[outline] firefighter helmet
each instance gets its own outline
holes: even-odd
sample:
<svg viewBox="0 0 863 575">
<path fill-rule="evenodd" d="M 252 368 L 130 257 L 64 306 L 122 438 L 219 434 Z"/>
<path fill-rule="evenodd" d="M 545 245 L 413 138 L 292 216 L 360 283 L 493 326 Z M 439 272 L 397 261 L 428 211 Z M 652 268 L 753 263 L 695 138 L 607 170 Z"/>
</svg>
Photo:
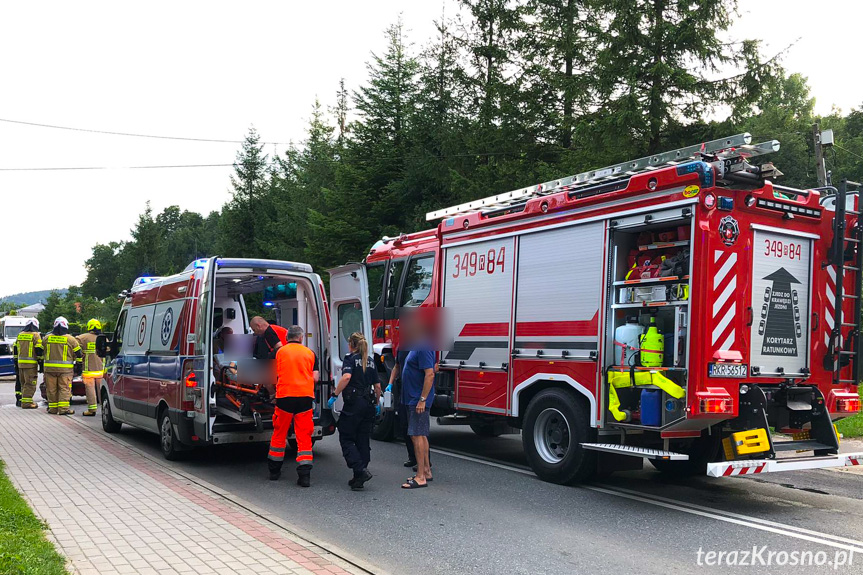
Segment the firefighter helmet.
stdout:
<svg viewBox="0 0 863 575">
<path fill-rule="evenodd" d="M 69 326 L 68 321 L 65 317 L 61 316 L 58 316 L 54 321 L 53 326 L 56 327 L 60 326 L 66 329 L 68 329 Z"/>
<path fill-rule="evenodd" d="M 87 326 L 87 331 L 91 331 L 95 329 L 97 330 L 101 330 L 102 326 L 101 322 L 97 319 L 92 319 L 88 321 Z"/>
<path fill-rule="evenodd" d="M 39 322 L 37 318 L 28 318 L 27 322 L 26 323 L 27 326 L 31 325 L 37 329 L 39 329 Z"/>
</svg>

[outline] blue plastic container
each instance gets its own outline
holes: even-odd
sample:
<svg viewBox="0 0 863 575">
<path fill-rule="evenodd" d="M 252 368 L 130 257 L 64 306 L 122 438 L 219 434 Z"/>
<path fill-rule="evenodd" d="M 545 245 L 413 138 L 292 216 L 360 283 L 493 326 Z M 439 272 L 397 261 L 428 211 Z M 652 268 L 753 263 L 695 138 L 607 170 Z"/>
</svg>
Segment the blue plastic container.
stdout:
<svg viewBox="0 0 863 575">
<path fill-rule="evenodd" d="M 641 390 L 641 421 L 642 425 L 653 426 L 660 426 L 661 424 L 663 402 L 662 401 L 662 393 L 660 390 L 646 389 Z"/>
</svg>

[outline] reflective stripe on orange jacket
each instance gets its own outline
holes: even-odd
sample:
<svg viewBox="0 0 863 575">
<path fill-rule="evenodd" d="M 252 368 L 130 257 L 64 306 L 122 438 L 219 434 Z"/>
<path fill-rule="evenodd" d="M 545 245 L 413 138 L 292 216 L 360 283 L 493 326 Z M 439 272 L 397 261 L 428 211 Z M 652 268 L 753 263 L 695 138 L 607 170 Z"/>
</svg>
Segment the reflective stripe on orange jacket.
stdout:
<svg viewBox="0 0 863 575">
<path fill-rule="evenodd" d="M 276 398 L 289 397 L 314 397 L 314 375 L 316 358 L 314 352 L 298 342 L 289 342 L 277 351 L 276 358 L 276 371 L 277 375 L 276 392 Z"/>
</svg>

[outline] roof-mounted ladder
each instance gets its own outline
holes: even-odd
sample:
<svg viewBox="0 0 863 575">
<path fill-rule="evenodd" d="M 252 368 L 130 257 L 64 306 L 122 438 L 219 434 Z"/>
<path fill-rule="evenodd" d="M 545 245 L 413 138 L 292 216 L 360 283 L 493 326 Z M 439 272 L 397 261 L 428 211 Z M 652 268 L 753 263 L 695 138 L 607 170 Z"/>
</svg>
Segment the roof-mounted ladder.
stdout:
<svg viewBox="0 0 863 575">
<path fill-rule="evenodd" d="M 733 136 L 678 149 L 660 153 L 559 179 L 427 213 L 426 220 L 430 221 L 475 212 L 481 209 L 503 209 L 535 197 L 629 178 L 633 175 L 696 160 L 720 161 L 719 171 L 736 171 L 743 168 L 746 159 L 774 152 L 779 149 L 779 142 L 774 140 L 758 144 L 751 144 L 751 136 L 748 132 Z"/>
</svg>

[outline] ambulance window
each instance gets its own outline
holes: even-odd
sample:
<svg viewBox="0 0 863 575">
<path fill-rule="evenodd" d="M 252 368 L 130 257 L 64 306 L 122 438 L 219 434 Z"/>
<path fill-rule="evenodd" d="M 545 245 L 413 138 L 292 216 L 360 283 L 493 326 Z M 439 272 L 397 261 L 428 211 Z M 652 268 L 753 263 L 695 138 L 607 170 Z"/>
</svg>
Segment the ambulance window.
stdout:
<svg viewBox="0 0 863 575">
<path fill-rule="evenodd" d="M 417 307 L 421 305 L 429 295 L 431 290 L 434 261 L 434 255 L 418 258 L 412 260 L 406 274 L 401 306 L 404 307 Z"/>
<path fill-rule="evenodd" d="M 369 286 L 369 303 L 370 309 L 375 309 L 380 302 L 383 294 L 383 285 L 385 274 L 385 262 L 367 265 L 367 274 Z"/>
<path fill-rule="evenodd" d="M 117 342 L 117 354 L 120 354 L 122 352 L 123 342 L 123 337 L 126 324 L 127 311 L 123 310 L 120 315 L 118 319 L 114 334 L 114 341 Z"/>
<path fill-rule="evenodd" d="M 218 329 L 223 325 L 224 319 L 224 312 L 223 308 L 214 308 L 213 317 L 213 331 Z"/>
<path fill-rule="evenodd" d="M 338 311 L 339 357 L 342 357 L 350 353 L 348 342 L 348 338 L 355 332 L 363 333 L 363 316 L 360 304 L 356 303 L 347 303 L 339 305 Z"/>
<path fill-rule="evenodd" d="M 397 296 L 404 266 L 404 260 L 394 260 L 391 262 L 389 278 L 387 289 L 386 307 L 392 308 L 397 306 Z"/>
</svg>

